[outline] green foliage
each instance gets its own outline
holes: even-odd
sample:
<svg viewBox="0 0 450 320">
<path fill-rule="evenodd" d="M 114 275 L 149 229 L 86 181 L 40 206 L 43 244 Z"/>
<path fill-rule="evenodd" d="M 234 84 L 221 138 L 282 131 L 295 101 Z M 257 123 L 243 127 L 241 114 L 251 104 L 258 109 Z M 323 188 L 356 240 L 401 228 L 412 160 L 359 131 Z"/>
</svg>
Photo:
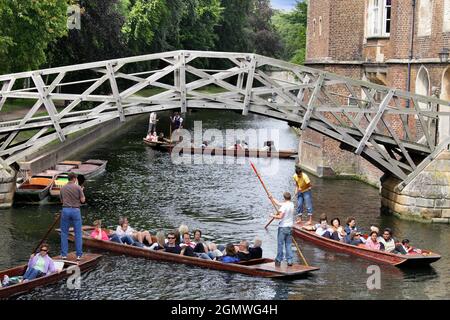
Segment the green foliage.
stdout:
<svg viewBox="0 0 450 320">
<path fill-rule="evenodd" d="M 281 54 L 281 58 L 299 64 L 303 64 L 305 59 L 306 41 L 307 13 L 307 1 L 297 1 L 294 11 L 286 12 L 277 12 L 273 18 L 273 22 L 277 31 L 280 35 L 282 39 L 284 49 Z"/>
<path fill-rule="evenodd" d="M 259 54 L 272 57 L 278 57 L 282 49 L 282 43 L 280 37 L 275 28 L 272 22 L 272 18 L 274 11 L 271 7 L 270 0 L 253 0 L 253 4 L 254 6 L 251 15 L 248 17 L 253 30 L 252 37 L 252 41 L 254 44 L 254 51 Z"/>
<path fill-rule="evenodd" d="M 0 0 L 0 73 L 16 72 L 27 70 L 36 69 L 46 61 L 46 56 L 45 52 L 48 44 L 65 35 L 67 31 L 66 26 L 66 16 L 67 4 L 66 0 Z"/>
<path fill-rule="evenodd" d="M 128 48 L 135 52 L 144 52 L 153 46 L 156 31 L 161 27 L 161 22 L 167 19 L 169 13 L 164 0 L 137 0 L 131 8 L 126 21 L 121 30 L 124 35 L 124 39 L 127 44 Z"/>
<path fill-rule="evenodd" d="M 217 27 L 222 18 L 222 13 L 223 9 L 220 0 L 187 0 L 183 16 L 181 23 L 182 27 L 180 30 L 180 40 L 181 44 L 184 49 L 199 50 L 215 50 L 217 40 L 219 39 L 218 35 L 214 32 L 214 28 Z"/>
</svg>

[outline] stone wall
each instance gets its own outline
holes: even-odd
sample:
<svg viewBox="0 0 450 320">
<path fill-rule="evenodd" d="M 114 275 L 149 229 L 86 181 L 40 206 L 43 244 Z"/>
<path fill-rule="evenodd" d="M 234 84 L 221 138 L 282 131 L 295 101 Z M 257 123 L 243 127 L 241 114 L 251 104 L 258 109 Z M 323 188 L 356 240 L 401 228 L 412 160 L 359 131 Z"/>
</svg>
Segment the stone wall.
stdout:
<svg viewBox="0 0 450 320">
<path fill-rule="evenodd" d="M 450 151 L 444 151 L 435 159 L 410 183 L 401 191 L 395 189 L 396 185 L 400 182 L 397 178 L 388 177 L 382 184 L 381 194 L 382 198 L 382 207 L 383 211 L 396 215 L 402 218 L 427 222 L 450 223 Z"/>
</svg>

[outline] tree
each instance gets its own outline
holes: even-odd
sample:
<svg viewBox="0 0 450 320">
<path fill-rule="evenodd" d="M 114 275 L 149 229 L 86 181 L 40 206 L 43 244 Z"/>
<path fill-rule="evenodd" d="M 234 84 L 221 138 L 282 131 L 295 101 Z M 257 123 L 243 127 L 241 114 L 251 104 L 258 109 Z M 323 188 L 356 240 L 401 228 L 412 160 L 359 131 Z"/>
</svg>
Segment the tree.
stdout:
<svg viewBox="0 0 450 320">
<path fill-rule="evenodd" d="M 69 64 L 90 62 L 121 57 L 129 55 L 130 51 L 126 49 L 121 37 L 121 29 L 125 21 L 124 9 L 120 0 L 86 0 L 79 2 L 82 10 L 81 19 L 81 30 L 75 29 L 69 30 L 67 36 L 60 39 L 55 44 L 51 45 L 48 51 L 50 66 L 68 65 Z"/>
<path fill-rule="evenodd" d="M 150 51 L 150 49 L 157 49 L 155 42 L 155 35 L 162 24 L 161 22 L 168 19 L 169 11 L 164 0 L 137 0 L 133 5 L 121 30 L 128 48 L 134 53 L 141 53 Z"/>
<path fill-rule="evenodd" d="M 254 7 L 252 13 L 249 18 L 250 24 L 253 30 L 253 40 L 255 52 L 262 55 L 273 57 L 277 57 L 281 54 L 282 48 L 282 43 L 280 37 L 272 23 L 272 17 L 274 13 L 273 9 L 271 7 L 270 0 L 253 0 Z"/>
<path fill-rule="evenodd" d="M 276 30 L 281 36 L 284 45 L 284 49 L 281 56 L 282 58 L 298 64 L 303 64 L 305 59 L 306 41 L 307 15 L 307 1 L 298 1 L 295 6 L 294 10 L 286 13 L 282 12 L 275 13 L 273 20 Z"/>
<path fill-rule="evenodd" d="M 67 5 L 66 0 L 0 0 L 0 73 L 16 72 L 36 69 L 47 60 L 45 52 L 49 44 L 62 37 L 67 33 L 66 23 L 67 19 L 66 15 Z"/>
<path fill-rule="evenodd" d="M 247 1 L 239 0 L 221 0 L 221 6 L 224 8 L 223 13 L 223 18 L 220 23 L 215 29 L 216 34 L 218 34 L 219 38 L 216 49 L 219 51 L 232 52 L 253 52 L 254 46 L 252 39 L 252 30 L 249 21 L 249 17 L 253 9 L 253 5 L 252 1 L 246 0 Z"/>
<path fill-rule="evenodd" d="M 218 39 L 219 39 L 218 35 L 214 32 L 214 28 L 218 26 L 222 18 L 222 9 L 220 0 L 186 0 L 186 6 L 181 24 L 180 33 L 180 39 L 182 47 L 189 50 L 214 50 Z"/>
</svg>

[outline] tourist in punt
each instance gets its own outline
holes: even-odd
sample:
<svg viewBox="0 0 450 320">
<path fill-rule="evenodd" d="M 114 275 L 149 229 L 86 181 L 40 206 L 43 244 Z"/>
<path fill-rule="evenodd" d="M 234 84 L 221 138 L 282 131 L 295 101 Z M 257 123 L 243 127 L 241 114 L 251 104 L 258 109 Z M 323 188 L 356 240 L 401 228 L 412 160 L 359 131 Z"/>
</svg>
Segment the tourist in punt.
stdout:
<svg viewBox="0 0 450 320">
<path fill-rule="evenodd" d="M 191 241 L 190 234 L 188 233 L 184 233 L 183 236 L 183 240 L 182 245 L 179 246 L 188 246 L 192 248 L 193 250 L 196 246 L 196 243 Z"/>
<path fill-rule="evenodd" d="M 347 235 L 340 223 L 340 219 L 338 218 L 333 218 L 331 221 L 331 236 L 330 238 L 337 241 L 344 241 L 346 235 Z"/>
<path fill-rule="evenodd" d="M 170 140 L 165 138 L 164 133 L 162 132 L 160 132 L 157 138 L 157 141 L 160 142 L 170 142 Z"/>
<path fill-rule="evenodd" d="M 356 220 L 353 216 L 347 218 L 346 225 L 344 229 L 344 230 L 346 234 L 345 239 L 344 239 L 346 243 L 349 243 L 350 241 L 350 235 L 352 231 L 357 231 L 361 232 L 357 226 L 356 225 Z"/>
<path fill-rule="evenodd" d="M 221 261 L 225 263 L 236 263 L 240 261 L 240 260 L 236 252 L 234 244 L 230 243 L 226 245 L 225 251 L 225 255 L 223 257 L 222 255 Z"/>
<path fill-rule="evenodd" d="M 208 147 L 208 143 L 205 139 L 205 142 L 204 140 L 200 146 L 203 150 L 204 149 Z"/>
<path fill-rule="evenodd" d="M 295 169 L 295 173 L 293 177 L 294 182 L 296 187 L 295 192 L 297 196 L 297 218 L 301 221 L 303 214 L 303 207 L 305 206 L 307 211 L 308 219 L 307 224 L 310 225 L 312 224 L 312 218 L 313 212 L 312 199 L 311 188 L 312 190 L 311 182 L 307 174 L 305 174 L 299 164 L 296 164 Z"/>
<path fill-rule="evenodd" d="M 262 245 L 262 240 L 256 237 L 255 238 L 253 242 L 253 246 L 249 248 L 249 252 L 251 256 L 251 259 L 258 259 L 262 258 L 262 256 L 263 252 L 261 247 Z"/>
<path fill-rule="evenodd" d="M 406 254 L 422 254 L 422 250 L 415 248 L 411 246 L 410 245 L 410 241 L 407 239 L 403 239 L 401 243 L 403 248 L 404 252 L 406 252 Z"/>
<path fill-rule="evenodd" d="M 392 235 L 392 230 L 389 228 L 385 228 L 383 232 L 382 236 L 379 240 L 384 246 L 386 252 L 393 253 L 398 253 L 405 254 L 408 252 L 406 252 L 401 244 L 396 244 L 394 239 Z"/>
<path fill-rule="evenodd" d="M 70 227 L 73 225 L 75 237 L 75 244 L 77 260 L 80 260 L 82 255 L 82 219 L 80 209 L 81 204 L 85 203 L 86 199 L 83 190 L 85 188 L 77 184 L 77 175 L 74 173 L 69 173 L 68 176 L 69 182 L 60 189 L 60 197 L 62 204 L 62 210 L 60 226 L 61 232 L 60 241 L 61 239 L 61 258 L 66 259 L 68 252 L 68 235 Z"/>
<path fill-rule="evenodd" d="M 108 241 L 109 239 L 108 235 L 101 227 L 101 220 L 97 220 L 93 222 L 94 229 L 91 233 L 91 237 L 98 240 Z"/>
<path fill-rule="evenodd" d="M 166 243 L 165 235 L 163 231 L 162 232 L 161 230 L 156 233 L 156 240 L 158 240 L 154 243 L 152 245 L 150 248 L 152 250 L 163 250 Z"/>
<path fill-rule="evenodd" d="M 165 252 L 176 254 L 180 254 L 182 249 L 179 245 L 176 240 L 177 238 L 174 232 L 169 232 L 167 236 L 167 238 L 168 242 L 164 245 Z"/>
<path fill-rule="evenodd" d="M 208 242 L 207 244 L 208 250 L 208 255 L 212 260 L 216 260 L 221 258 L 223 256 L 223 252 L 220 250 L 218 248 L 216 244 L 212 242 Z"/>
<path fill-rule="evenodd" d="M 380 242 L 378 240 L 378 233 L 375 231 L 371 231 L 369 235 L 369 237 L 365 243 L 365 245 L 367 249 L 378 250 L 384 250 L 384 245 Z"/>
<path fill-rule="evenodd" d="M 194 231 L 194 237 L 193 241 L 197 244 L 196 245 L 194 249 L 194 252 L 201 253 L 208 253 L 209 251 L 207 244 L 203 241 L 202 237 L 202 233 L 201 230 L 197 229 L 195 230 Z"/>
<path fill-rule="evenodd" d="M 48 255 L 49 248 L 48 244 L 44 243 L 39 248 L 39 253 L 33 254 L 29 260 L 27 269 L 23 277 L 23 280 L 26 281 L 30 280 L 54 273 L 57 271 L 53 261 Z"/>
<path fill-rule="evenodd" d="M 128 221 L 125 219 L 121 218 L 119 221 L 119 226 L 117 226 L 115 233 L 111 236 L 110 240 L 114 242 L 116 242 L 122 244 L 134 245 L 135 241 L 133 239 L 133 231 L 134 231 L 130 226 L 129 228 Z"/>
<path fill-rule="evenodd" d="M 189 227 L 187 225 L 181 224 L 183 225 L 180 225 L 177 231 L 178 234 L 176 234 L 177 236 L 177 242 L 178 244 L 183 243 L 184 238 L 183 237 L 185 233 L 189 233 Z"/>
<path fill-rule="evenodd" d="M 364 244 L 364 243 L 361 239 L 361 233 L 357 231 L 352 231 L 350 237 L 350 245 L 359 246 L 360 244 Z"/>
<path fill-rule="evenodd" d="M 242 261 L 247 261 L 251 259 L 251 255 L 249 251 L 249 244 L 247 240 L 242 240 L 239 245 L 237 254 L 241 262 Z"/>
<path fill-rule="evenodd" d="M 327 220 L 327 216 L 324 214 L 322 214 L 319 219 L 319 224 L 317 224 L 311 228 L 308 227 L 310 226 L 305 226 L 305 229 L 311 230 L 315 230 L 315 232 L 317 235 L 325 237 L 330 239 L 332 234 L 332 230 L 328 224 Z"/>
<path fill-rule="evenodd" d="M 294 205 L 291 199 L 291 194 L 288 192 L 283 193 L 284 201 L 280 202 L 275 199 L 270 194 L 269 197 L 276 205 L 280 206 L 277 213 L 271 216 L 272 218 L 280 220 L 278 227 L 277 242 L 277 255 L 275 259 L 275 266 L 280 266 L 284 256 L 283 249 L 284 246 L 286 250 L 286 258 L 288 266 L 291 266 L 293 263 L 292 240 L 292 229 L 294 221 Z"/>
<path fill-rule="evenodd" d="M 143 231 L 137 231 L 131 227 L 129 225 L 127 217 L 124 217 L 119 220 L 119 225 L 117 228 L 116 233 L 118 230 L 120 234 L 122 232 L 118 229 L 120 229 L 128 235 L 132 236 L 133 239 L 135 243 L 134 245 L 141 247 L 144 245 L 147 245 L 149 246 L 153 243 L 152 238 L 150 232 L 145 230 Z"/>
</svg>

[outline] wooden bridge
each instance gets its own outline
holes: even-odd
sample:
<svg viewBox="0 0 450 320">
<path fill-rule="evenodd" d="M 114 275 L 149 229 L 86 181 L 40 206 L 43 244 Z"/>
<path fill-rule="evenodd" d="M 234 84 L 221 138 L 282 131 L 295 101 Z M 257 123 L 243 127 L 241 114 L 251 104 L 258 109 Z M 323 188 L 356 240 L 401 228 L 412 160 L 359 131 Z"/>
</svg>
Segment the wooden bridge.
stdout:
<svg viewBox="0 0 450 320">
<path fill-rule="evenodd" d="M 253 113 L 287 121 L 303 130 L 309 128 L 341 142 L 343 147 L 364 157 L 379 168 L 392 174 L 402 181 L 398 187 L 402 189 L 441 151 L 448 147 L 450 140 L 445 136 L 439 137 L 437 127 L 439 120 L 450 116 L 450 112 L 438 112 L 442 106 L 450 107 L 450 102 L 411 93 L 367 82 L 352 79 L 310 68 L 254 54 L 192 51 L 175 51 L 33 71 L 0 76 L 0 118 L 4 112 L 5 105 L 24 104 L 30 105 L 27 113 L 18 119 L 0 122 L 0 165 L 12 175 L 12 164 L 54 140 L 64 141 L 68 135 L 116 118 L 125 121 L 127 116 L 170 109 L 180 109 L 184 113 L 188 108 L 237 110 L 243 114 Z M 274 70 L 285 71 L 289 80 L 277 79 L 271 75 Z M 211 86 L 217 89 L 212 93 Z"/>
</svg>

